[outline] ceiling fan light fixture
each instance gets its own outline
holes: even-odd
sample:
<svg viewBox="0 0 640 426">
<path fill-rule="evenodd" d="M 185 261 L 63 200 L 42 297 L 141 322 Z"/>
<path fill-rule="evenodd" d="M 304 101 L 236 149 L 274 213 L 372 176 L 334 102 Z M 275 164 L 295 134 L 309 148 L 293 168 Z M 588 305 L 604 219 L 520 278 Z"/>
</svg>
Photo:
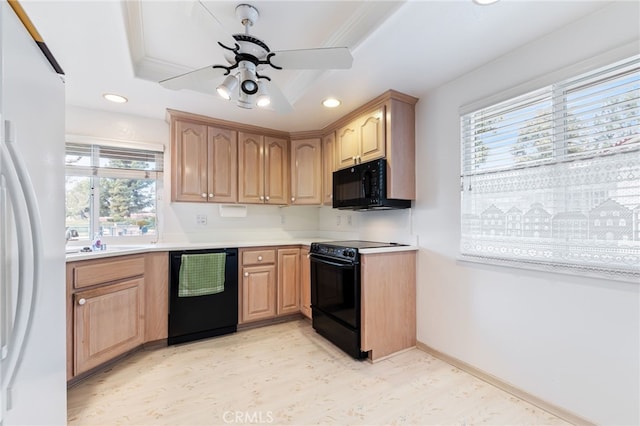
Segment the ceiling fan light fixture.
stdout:
<svg viewBox="0 0 640 426">
<path fill-rule="evenodd" d="M 229 101 L 233 92 L 236 88 L 238 84 L 238 78 L 234 75 L 230 75 L 225 78 L 224 82 L 216 88 L 217 93 L 223 98 Z"/>
<path fill-rule="evenodd" d="M 258 81 L 258 86 L 257 99 L 256 103 L 258 107 L 265 107 L 271 104 L 271 99 L 266 88 L 266 84 L 262 81 Z"/>
<path fill-rule="evenodd" d="M 323 100 L 322 103 L 323 106 L 329 108 L 334 108 L 339 106 L 340 104 L 341 106 L 341 102 L 339 99 L 331 97 L 330 97 Z"/>
</svg>

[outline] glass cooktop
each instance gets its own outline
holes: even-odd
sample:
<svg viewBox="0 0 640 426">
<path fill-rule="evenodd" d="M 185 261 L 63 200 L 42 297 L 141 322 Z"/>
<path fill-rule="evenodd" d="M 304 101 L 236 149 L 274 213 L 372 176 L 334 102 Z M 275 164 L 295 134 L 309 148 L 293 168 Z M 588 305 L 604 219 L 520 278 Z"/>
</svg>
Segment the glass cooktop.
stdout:
<svg viewBox="0 0 640 426">
<path fill-rule="evenodd" d="M 370 241 L 352 240 L 347 241 L 333 241 L 318 243 L 322 245 L 339 247 L 361 249 L 374 248 L 395 247 L 400 246 L 404 246 L 404 244 L 394 243 L 376 242 Z"/>
</svg>

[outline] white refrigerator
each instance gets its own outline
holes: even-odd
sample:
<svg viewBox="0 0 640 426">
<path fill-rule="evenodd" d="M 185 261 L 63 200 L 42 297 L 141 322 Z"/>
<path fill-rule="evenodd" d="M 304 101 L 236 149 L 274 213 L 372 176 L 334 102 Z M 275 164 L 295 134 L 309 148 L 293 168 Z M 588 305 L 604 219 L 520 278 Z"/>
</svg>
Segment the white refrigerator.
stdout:
<svg viewBox="0 0 640 426">
<path fill-rule="evenodd" d="M 0 0 L 0 128 L 0 294 L 1 356 L 0 360 L 1 402 L 0 425 L 66 425 L 66 362 L 64 224 L 64 83 L 47 59 L 30 33 L 7 1 Z"/>
</svg>

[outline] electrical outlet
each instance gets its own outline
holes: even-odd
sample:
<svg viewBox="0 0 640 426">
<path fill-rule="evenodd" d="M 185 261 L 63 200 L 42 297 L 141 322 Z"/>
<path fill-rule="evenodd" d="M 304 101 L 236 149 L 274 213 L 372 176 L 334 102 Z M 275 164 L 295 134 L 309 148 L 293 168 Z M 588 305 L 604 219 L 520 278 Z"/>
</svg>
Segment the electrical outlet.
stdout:
<svg viewBox="0 0 640 426">
<path fill-rule="evenodd" d="M 347 222 L 348 226 L 352 226 L 352 217 L 353 216 L 349 215 L 347 217 Z"/>
<path fill-rule="evenodd" d="M 336 218 L 336 226 L 340 226 L 341 224 L 341 219 L 342 219 L 340 215 L 337 215 Z"/>
<path fill-rule="evenodd" d="M 202 214 L 198 214 L 197 216 L 196 214 L 196 224 L 202 226 L 207 225 L 207 216 Z"/>
</svg>

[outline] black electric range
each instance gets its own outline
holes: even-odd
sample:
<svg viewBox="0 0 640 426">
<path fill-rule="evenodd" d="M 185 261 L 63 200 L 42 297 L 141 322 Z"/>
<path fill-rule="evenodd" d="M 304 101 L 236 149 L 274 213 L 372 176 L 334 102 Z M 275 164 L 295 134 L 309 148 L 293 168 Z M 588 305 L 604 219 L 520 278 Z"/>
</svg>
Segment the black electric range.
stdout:
<svg viewBox="0 0 640 426">
<path fill-rule="evenodd" d="M 353 357 L 359 359 L 367 357 L 367 353 L 361 350 L 361 284 L 360 255 L 359 250 L 363 249 L 393 247 L 402 246 L 402 244 L 353 240 L 312 243 L 310 248 L 311 274 L 311 303 L 313 328 L 320 334 Z"/>
<path fill-rule="evenodd" d="M 393 247 L 404 246 L 404 244 L 356 240 L 348 240 L 344 241 L 315 242 L 311 244 L 310 250 L 310 254 L 315 254 L 345 261 L 359 262 L 359 250 L 363 249 L 378 248 Z"/>
</svg>

